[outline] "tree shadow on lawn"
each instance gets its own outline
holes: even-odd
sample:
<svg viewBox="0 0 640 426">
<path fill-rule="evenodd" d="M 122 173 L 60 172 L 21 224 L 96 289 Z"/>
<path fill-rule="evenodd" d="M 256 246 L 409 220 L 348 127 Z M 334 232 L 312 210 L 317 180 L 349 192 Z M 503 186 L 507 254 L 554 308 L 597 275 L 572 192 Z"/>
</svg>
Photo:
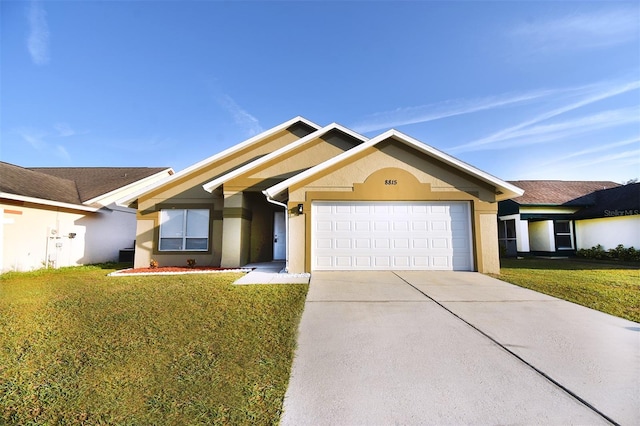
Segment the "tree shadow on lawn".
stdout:
<svg viewBox="0 0 640 426">
<path fill-rule="evenodd" d="M 553 259 L 543 258 L 527 258 L 521 259 L 507 258 L 503 258 L 499 260 L 501 268 L 518 269 L 560 270 L 602 270 L 625 269 L 640 269 L 640 265 L 636 263 L 618 261 L 592 260 L 572 258 Z"/>
</svg>

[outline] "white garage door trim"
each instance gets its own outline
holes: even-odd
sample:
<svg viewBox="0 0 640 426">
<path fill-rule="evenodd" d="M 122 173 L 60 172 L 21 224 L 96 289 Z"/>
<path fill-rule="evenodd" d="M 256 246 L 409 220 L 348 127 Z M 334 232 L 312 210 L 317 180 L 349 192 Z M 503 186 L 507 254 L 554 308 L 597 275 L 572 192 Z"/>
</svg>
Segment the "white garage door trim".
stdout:
<svg viewBox="0 0 640 426">
<path fill-rule="evenodd" d="M 470 208 L 468 202 L 355 202 L 322 201 L 312 203 L 312 270 L 473 270 L 473 252 L 472 248 Z"/>
</svg>

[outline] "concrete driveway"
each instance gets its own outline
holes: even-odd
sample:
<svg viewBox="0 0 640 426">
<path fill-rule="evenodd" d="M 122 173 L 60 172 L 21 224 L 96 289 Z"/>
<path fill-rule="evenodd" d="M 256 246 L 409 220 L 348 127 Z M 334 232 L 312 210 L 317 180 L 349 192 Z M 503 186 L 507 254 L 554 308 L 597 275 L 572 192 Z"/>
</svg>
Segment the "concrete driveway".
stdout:
<svg viewBox="0 0 640 426">
<path fill-rule="evenodd" d="M 316 272 L 312 276 L 306 303 L 299 330 L 298 345 L 291 378 L 284 403 L 283 425 L 487 424 L 640 424 L 640 324 L 618 318 L 471 272 Z"/>
</svg>

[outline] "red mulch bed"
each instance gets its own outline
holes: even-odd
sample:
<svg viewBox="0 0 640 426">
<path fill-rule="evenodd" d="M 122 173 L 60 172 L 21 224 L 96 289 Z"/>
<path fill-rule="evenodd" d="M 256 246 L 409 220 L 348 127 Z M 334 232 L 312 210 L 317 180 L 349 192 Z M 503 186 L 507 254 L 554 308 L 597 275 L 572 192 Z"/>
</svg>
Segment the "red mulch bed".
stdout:
<svg viewBox="0 0 640 426">
<path fill-rule="evenodd" d="M 174 266 L 163 266 L 165 267 L 147 268 L 143 268 L 129 269 L 122 272 L 129 273 L 151 273 L 174 272 L 182 272 L 205 271 L 215 271 L 230 270 L 230 268 L 211 267 L 203 266 L 188 267 Z M 236 267 L 231 269 L 237 269 Z"/>
</svg>

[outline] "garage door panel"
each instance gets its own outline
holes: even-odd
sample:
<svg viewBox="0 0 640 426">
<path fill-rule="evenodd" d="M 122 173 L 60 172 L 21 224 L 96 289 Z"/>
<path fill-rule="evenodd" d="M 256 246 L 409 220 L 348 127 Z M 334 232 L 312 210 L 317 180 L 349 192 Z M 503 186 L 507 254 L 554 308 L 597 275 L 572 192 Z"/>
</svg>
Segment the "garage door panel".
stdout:
<svg viewBox="0 0 640 426">
<path fill-rule="evenodd" d="M 374 259 L 374 266 L 378 267 L 379 268 L 387 268 L 392 265 L 391 264 L 390 257 L 388 256 L 375 256 Z"/>
<path fill-rule="evenodd" d="M 354 224 L 354 228 L 356 232 L 370 232 L 371 229 L 371 225 L 369 221 L 355 221 Z"/>
<path fill-rule="evenodd" d="M 431 248 L 436 249 L 445 249 L 449 248 L 449 240 L 444 238 L 435 238 L 431 239 Z"/>
<path fill-rule="evenodd" d="M 468 203 L 459 202 L 313 202 L 312 207 L 312 270 L 377 269 L 386 270 L 399 269 L 453 269 L 472 270 L 470 221 Z"/>
<path fill-rule="evenodd" d="M 333 240 L 329 238 L 321 238 L 316 240 L 316 242 L 315 247 L 321 249 L 331 249 L 333 245 Z"/>
<path fill-rule="evenodd" d="M 429 247 L 429 243 L 428 239 L 413 239 L 412 242 L 412 247 L 415 249 L 426 249 Z"/>
<path fill-rule="evenodd" d="M 450 266 L 449 258 L 444 256 L 435 256 L 433 257 L 432 258 L 432 266 L 435 268 L 439 268 L 448 269 Z"/>
</svg>

